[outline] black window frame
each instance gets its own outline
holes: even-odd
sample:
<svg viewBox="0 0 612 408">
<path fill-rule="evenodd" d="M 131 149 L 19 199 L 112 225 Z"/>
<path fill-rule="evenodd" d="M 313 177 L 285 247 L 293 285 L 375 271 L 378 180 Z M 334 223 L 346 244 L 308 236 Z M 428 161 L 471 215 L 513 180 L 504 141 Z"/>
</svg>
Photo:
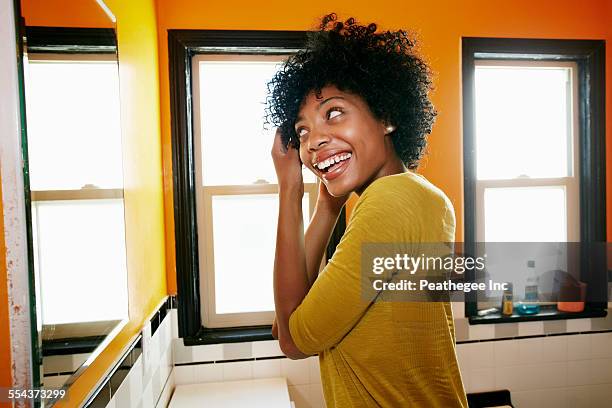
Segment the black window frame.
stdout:
<svg viewBox="0 0 612 408">
<path fill-rule="evenodd" d="M 464 233 L 465 249 L 467 253 L 474 252 L 476 240 L 476 211 L 475 102 L 475 60 L 573 61 L 578 65 L 579 117 L 579 161 L 578 165 L 580 177 L 580 237 L 582 243 L 606 243 L 606 206 L 605 109 L 605 40 L 523 39 L 462 37 L 463 134 L 464 190 Z M 584 311 L 579 313 L 558 312 L 541 315 L 504 317 L 497 316 L 478 316 L 477 293 L 466 293 L 465 314 L 471 324 L 551 320 L 607 316 L 607 302 L 586 302 Z M 607 291 L 607 266 L 598 263 L 602 260 L 581 256 L 581 270 L 596 270 L 602 274 L 588 276 L 591 282 L 601 282 L 601 287 L 592 288 L 589 284 L 589 290 Z M 474 270 L 466 272 L 466 281 L 475 281 Z"/>
<path fill-rule="evenodd" d="M 271 325 L 222 328 L 204 328 L 201 322 L 198 241 L 196 209 L 195 160 L 193 132 L 192 85 L 191 59 L 194 55 L 207 53 L 284 55 L 295 52 L 303 47 L 306 41 L 307 31 L 237 30 L 173 30 L 168 30 L 172 157 L 174 208 L 178 323 L 179 335 L 187 346 L 194 345 L 267 340 L 272 340 Z M 326 252 L 327 260 L 331 257 L 345 229 L 345 211 L 343 210 L 336 225 Z"/>
</svg>

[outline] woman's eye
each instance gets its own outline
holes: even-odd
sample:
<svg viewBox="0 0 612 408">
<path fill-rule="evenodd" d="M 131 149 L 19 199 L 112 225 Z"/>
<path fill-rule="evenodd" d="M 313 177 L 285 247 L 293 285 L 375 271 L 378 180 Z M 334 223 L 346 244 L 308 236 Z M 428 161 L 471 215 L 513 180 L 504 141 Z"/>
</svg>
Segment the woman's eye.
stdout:
<svg viewBox="0 0 612 408">
<path fill-rule="evenodd" d="M 333 108 L 329 110 L 327 114 L 328 119 L 332 119 L 342 114 L 343 112 L 341 109 L 337 108 Z"/>
<path fill-rule="evenodd" d="M 331 109 L 327 111 L 327 120 L 332 119 L 343 114 L 344 112 L 339 108 L 331 108 Z"/>
<path fill-rule="evenodd" d="M 342 112 L 335 110 L 333 111 L 331 111 L 328 116 L 330 120 L 331 119 L 335 117 L 338 116 L 342 113 Z"/>
<path fill-rule="evenodd" d="M 303 128 L 299 128 L 296 132 L 296 133 L 300 139 L 302 137 L 307 133 L 307 130 Z"/>
</svg>

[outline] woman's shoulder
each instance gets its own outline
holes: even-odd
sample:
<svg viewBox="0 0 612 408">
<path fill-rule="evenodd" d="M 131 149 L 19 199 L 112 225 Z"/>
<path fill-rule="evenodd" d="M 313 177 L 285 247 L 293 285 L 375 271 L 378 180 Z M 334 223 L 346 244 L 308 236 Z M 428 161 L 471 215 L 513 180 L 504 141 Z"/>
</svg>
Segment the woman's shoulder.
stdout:
<svg viewBox="0 0 612 408">
<path fill-rule="evenodd" d="M 428 207 L 448 207 L 452 208 L 452 204 L 449 199 L 443 191 L 423 176 L 411 171 L 403 173 L 382 177 L 374 181 L 366 188 L 357 204 L 369 206 L 373 204 L 378 206 L 379 204 L 386 203 L 383 207 L 393 208 L 395 203 L 401 207 L 408 206 L 413 207 L 421 205 Z"/>
<path fill-rule="evenodd" d="M 367 187 L 361 195 L 352 212 L 347 229 L 362 230 L 368 233 L 368 239 L 376 239 L 389 242 L 400 240 L 409 241 L 427 239 L 433 241 L 440 241 L 453 240 L 455 224 L 454 211 L 451 202 L 443 191 L 421 175 L 413 173 L 403 173 L 378 179 Z"/>
</svg>

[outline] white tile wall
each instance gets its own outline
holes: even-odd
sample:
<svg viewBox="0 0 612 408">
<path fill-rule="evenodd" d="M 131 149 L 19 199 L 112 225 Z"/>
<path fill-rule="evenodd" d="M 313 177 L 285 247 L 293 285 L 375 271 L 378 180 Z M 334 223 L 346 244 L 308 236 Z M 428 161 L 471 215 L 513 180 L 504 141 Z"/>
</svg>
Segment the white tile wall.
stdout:
<svg viewBox="0 0 612 408">
<path fill-rule="evenodd" d="M 587 318 L 583 318 L 585 319 L 568 319 L 566 323 L 567 325 L 567 332 L 571 333 L 572 332 L 586 332 L 591 330 L 591 319 Z"/>
<path fill-rule="evenodd" d="M 495 326 L 491 324 L 480 324 L 478 325 L 474 325 L 470 327 L 469 331 L 470 339 L 477 340 L 495 338 Z"/>
<path fill-rule="evenodd" d="M 544 326 L 543 321 L 535 321 L 533 322 L 520 322 L 518 329 L 518 335 L 523 336 L 540 335 L 544 334 Z M 471 338 L 471 332 L 470 335 Z"/>
<path fill-rule="evenodd" d="M 264 378 L 281 377 L 281 363 L 280 359 L 267 359 L 265 360 L 257 360 L 253 362 L 253 378 Z"/>
<path fill-rule="evenodd" d="M 588 334 L 551 336 L 497 341 L 483 341 L 457 345 L 457 355 L 467 393 L 509 388 L 515 407 L 555 408 L 612 407 L 612 333 L 592 333 Z M 127 397 L 116 395 L 109 407 L 133 406 L 165 408 L 175 384 L 185 384 L 283 376 L 287 378 L 290 397 L 297 408 L 325 408 L 319 369 L 319 362 L 316 356 L 301 360 L 286 359 L 275 340 L 247 343 L 237 343 L 226 350 L 225 345 L 213 345 L 186 347 L 178 337 L 176 325 L 176 310 L 172 310 L 156 334 L 161 336 L 150 344 L 159 344 L 160 365 L 148 379 L 141 374 L 141 384 L 133 379 L 126 383 L 130 389 L 124 406 L 119 398 Z M 519 326 L 520 335 L 535 335 L 544 332 L 541 322 L 522 322 Z M 568 328 L 575 332 L 590 329 L 590 319 L 574 321 Z M 485 340 L 491 335 L 491 328 L 482 328 L 475 334 Z M 225 356 L 235 355 L 251 360 L 224 362 Z M 134 397 L 132 390 L 140 390 Z M 133 369 L 128 377 L 134 376 Z"/>
<path fill-rule="evenodd" d="M 457 352 L 464 382 L 467 392 L 477 392 L 501 389 L 510 389 L 514 406 L 525 408 L 535 407 L 540 408 L 555 407 L 579 408 L 586 407 L 612 407 L 612 332 L 574 335 L 558 336 L 462 344 L 457 345 Z M 492 363 L 487 362 L 493 356 Z"/>
<path fill-rule="evenodd" d="M 121 384 L 106 408 L 138 407 L 143 408 L 165 408 L 170 398 L 174 386 L 172 337 L 172 320 L 176 318 L 176 310 L 172 310 L 164 319 L 149 342 L 150 352 L 150 364 L 145 371 L 143 364 L 143 354 L 140 355 Z"/>
</svg>

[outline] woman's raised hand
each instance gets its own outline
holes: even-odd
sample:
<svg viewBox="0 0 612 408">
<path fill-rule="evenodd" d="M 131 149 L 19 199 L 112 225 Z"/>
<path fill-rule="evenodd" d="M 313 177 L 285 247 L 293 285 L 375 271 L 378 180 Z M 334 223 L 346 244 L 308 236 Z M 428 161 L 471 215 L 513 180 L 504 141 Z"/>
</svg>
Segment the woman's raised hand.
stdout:
<svg viewBox="0 0 612 408">
<path fill-rule="evenodd" d="M 285 147 L 282 142 L 280 129 L 277 129 L 274 142 L 272 147 L 271 154 L 273 160 L 278 181 L 279 189 L 281 193 L 285 192 L 298 193 L 300 198 L 303 196 L 304 190 L 302 172 L 302 165 L 299 156 L 298 150 L 291 146 Z"/>
<path fill-rule="evenodd" d="M 328 211 L 335 215 L 339 214 L 339 213 L 349 197 L 350 193 L 342 196 L 336 197 L 332 196 L 328 191 L 324 183 L 320 180 L 319 185 L 317 204 L 317 209 L 320 210 Z"/>
</svg>

